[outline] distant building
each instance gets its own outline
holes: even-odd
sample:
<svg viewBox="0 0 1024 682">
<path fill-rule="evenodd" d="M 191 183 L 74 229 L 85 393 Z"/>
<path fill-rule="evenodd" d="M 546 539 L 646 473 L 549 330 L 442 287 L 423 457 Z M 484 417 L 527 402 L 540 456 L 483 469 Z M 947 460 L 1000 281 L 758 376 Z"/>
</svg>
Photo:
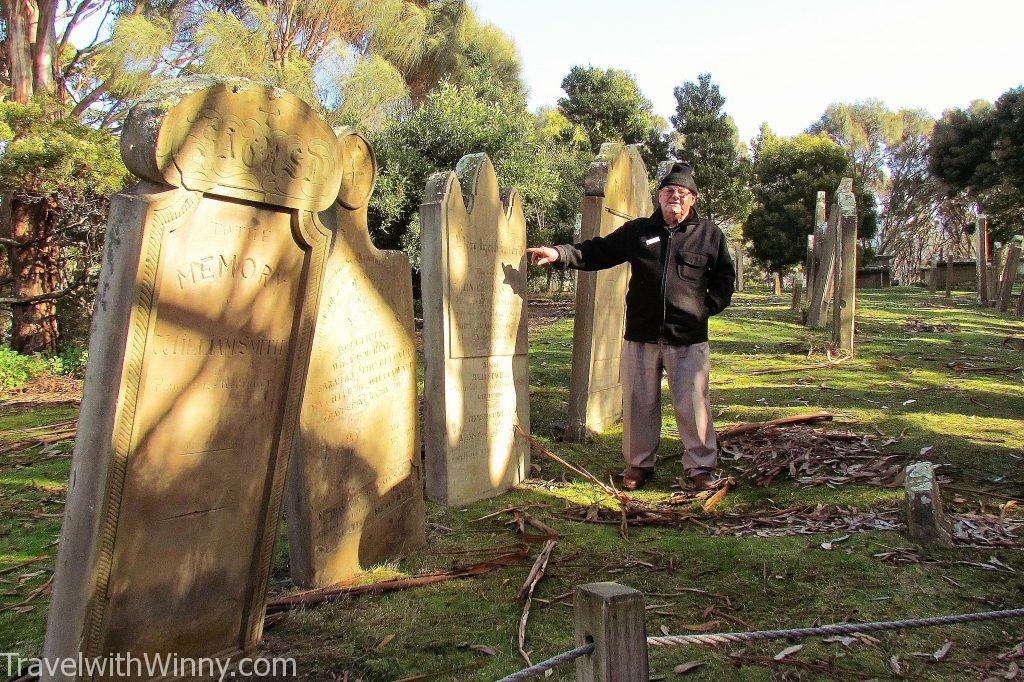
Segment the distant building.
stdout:
<svg viewBox="0 0 1024 682">
<path fill-rule="evenodd" d="M 867 260 L 856 270 L 856 289 L 877 289 L 890 287 L 892 280 L 892 263 L 894 256 L 888 255 L 879 255 Z"/>
</svg>

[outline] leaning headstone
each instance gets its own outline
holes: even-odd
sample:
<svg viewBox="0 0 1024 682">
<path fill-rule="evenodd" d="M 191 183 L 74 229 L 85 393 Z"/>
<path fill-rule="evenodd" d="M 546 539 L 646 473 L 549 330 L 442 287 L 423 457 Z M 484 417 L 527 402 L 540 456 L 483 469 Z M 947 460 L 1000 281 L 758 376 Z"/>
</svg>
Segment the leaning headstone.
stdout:
<svg viewBox="0 0 1024 682">
<path fill-rule="evenodd" d="M 569 390 L 568 417 L 565 440 L 579 443 L 596 433 L 600 433 L 622 417 L 622 389 L 619 377 L 619 364 L 625 315 L 625 294 L 629 271 L 628 263 L 597 272 L 578 272 L 572 360 Z M 629 220 L 650 215 L 653 208 L 647 184 L 647 171 L 637 146 L 606 143 L 589 169 L 585 182 L 581 240 L 607 235 Z"/>
<path fill-rule="evenodd" d="M 930 258 L 929 281 L 929 294 L 935 294 L 937 291 L 939 277 L 938 258 L 937 254 L 933 253 Z"/>
<path fill-rule="evenodd" d="M 940 493 L 932 464 L 926 461 L 907 465 L 905 479 L 905 504 L 904 512 L 906 517 L 909 537 L 916 541 L 944 546 L 951 546 L 952 542 L 949 523 L 944 514 Z"/>
<path fill-rule="evenodd" d="M 807 286 L 807 297 L 809 302 L 815 297 L 814 287 L 821 265 L 821 261 L 824 244 L 824 236 L 827 226 L 827 200 L 825 191 L 818 191 L 816 195 L 814 226 L 812 234 L 809 238 L 809 247 L 811 251 L 808 257 L 809 266 L 807 272 L 808 277 Z"/>
<path fill-rule="evenodd" d="M 836 256 L 836 271 L 834 289 L 833 314 L 833 343 L 838 349 L 853 352 L 855 348 L 855 326 L 857 295 L 856 290 L 857 252 L 857 218 L 855 197 L 852 190 L 852 178 L 843 178 L 834 200 L 834 212 L 839 213 Z"/>
<path fill-rule="evenodd" d="M 372 149 L 363 137 L 350 128 L 339 128 L 340 153 L 334 163 L 343 169 L 341 191 L 335 203 L 319 217 L 334 233 L 300 416 L 300 426 L 289 472 L 286 500 L 291 578 L 298 586 L 317 587 L 337 582 L 425 543 L 421 466 L 417 434 L 417 399 L 411 270 L 408 258 L 400 251 L 380 251 L 371 244 L 367 228 L 367 204 L 375 182 L 376 164 Z"/>
<path fill-rule="evenodd" d="M 525 477 L 529 464 L 528 442 L 513 432 L 516 425 L 529 432 L 527 353 L 526 227 L 519 194 L 513 189 L 500 191 L 492 163 L 484 153 L 463 156 L 454 172 L 435 173 L 428 180 L 421 209 L 425 369 L 424 434 L 427 493 L 431 500 L 450 505 L 463 504 L 503 493 Z"/>
<path fill-rule="evenodd" d="M 1024 239 L 1021 235 L 1015 235 L 1011 241 L 1007 249 L 1005 264 L 999 286 L 996 307 L 998 311 L 1003 312 L 1007 311 L 1012 294 L 1012 290 L 1017 277 L 1021 256 L 1022 246 Z"/>
<path fill-rule="evenodd" d="M 89 345 L 89 358 L 44 649 L 46 658 L 107 657 L 124 653 L 229 658 L 250 651 L 261 639 L 265 598 L 278 530 L 287 468 L 293 445 L 331 233 L 316 217 L 338 197 L 341 175 L 337 135 L 309 106 L 285 91 L 239 79 L 194 78 L 171 81 L 151 91 L 130 111 L 120 139 L 123 161 L 143 182 L 112 199 Z"/>
<path fill-rule="evenodd" d="M 839 211 L 834 207 L 821 235 L 821 247 L 815 258 L 815 279 L 813 289 L 813 298 L 809 299 L 809 305 L 806 326 L 813 328 L 819 328 L 824 325 L 829 302 L 833 288 L 833 280 L 836 268 L 837 244 L 839 225 Z M 819 240 L 815 238 L 815 247 L 817 250 Z"/>
<path fill-rule="evenodd" d="M 976 247 L 976 268 L 978 303 L 984 306 L 988 304 L 988 262 L 989 258 L 988 247 L 988 225 L 987 216 L 979 215 L 976 219 L 975 243 Z"/>
<path fill-rule="evenodd" d="M 791 310 L 795 311 L 799 310 L 801 304 L 802 284 L 802 275 L 798 272 L 794 272 L 793 277 L 793 286 L 791 306 Z"/>
</svg>

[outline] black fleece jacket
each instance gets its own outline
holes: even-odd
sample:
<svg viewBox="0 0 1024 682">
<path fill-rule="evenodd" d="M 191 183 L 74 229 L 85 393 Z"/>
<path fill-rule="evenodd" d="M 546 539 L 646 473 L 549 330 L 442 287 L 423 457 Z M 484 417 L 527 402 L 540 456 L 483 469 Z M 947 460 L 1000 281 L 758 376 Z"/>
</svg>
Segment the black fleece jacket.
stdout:
<svg viewBox="0 0 1024 682">
<path fill-rule="evenodd" d="M 689 345 L 708 341 L 708 317 L 719 313 L 730 304 L 735 282 L 735 271 L 723 233 L 713 222 L 699 217 L 694 209 L 675 229 L 668 229 L 659 207 L 651 216 L 631 220 L 604 237 L 597 237 L 572 245 L 554 246 L 559 254 L 558 266 L 590 271 L 605 269 L 627 262 L 632 266 L 626 296 L 626 321 L 624 339 L 632 341 L 678 345 Z"/>
</svg>

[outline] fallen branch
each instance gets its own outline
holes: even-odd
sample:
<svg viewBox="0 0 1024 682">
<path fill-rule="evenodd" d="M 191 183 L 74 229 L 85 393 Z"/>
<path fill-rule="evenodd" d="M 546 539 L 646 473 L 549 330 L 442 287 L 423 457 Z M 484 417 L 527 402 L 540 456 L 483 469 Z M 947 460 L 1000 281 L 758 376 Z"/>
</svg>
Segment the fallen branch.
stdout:
<svg viewBox="0 0 1024 682">
<path fill-rule="evenodd" d="M 514 428 L 517 433 L 526 439 L 535 450 L 546 457 L 556 462 L 581 477 L 593 483 L 608 495 L 622 502 L 627 502 L 630 500 L 629 496 L 614 489 L 601 481 L 594 475 L 582 468 L 574 465 L 559 456 L 541 444 L 526 432 L 517 424 Z"/>
<path fill-rule="evenodd" d="M 68 421 L 57 425 L 62 426 L 70 425 L 70 427 L 44 436 L 19 440 L 7 443 L 0 447 L 0 454 L 4 454 L 39 445 L 45 445 L 61 441 L 75 437 L 77 430 L 77 420 Z"/>
<path fill-rule="evenodd" d="M 19 563 L 0 570 L 0 575 L 4 575 L 31 564 L 51 558 L 50 554 L 44 554 Z"/>
<path fill-rule="evenodd" d="M 825 412 L 818 412 L 781 418 L 762 422 L 742 423 L 729 428 L 717 435 L 720 441 L 745 433 L 766 427 L 785 425 L 800 423 L 812 423 L 824 421 L 831 421 L 834 417 L 831 413 Z"/>
<path fill-rule="evenodd" d="M 528 555 L 529 545 L 522 544 L 514 551 L 456 569 L 425 574 L 410 578 L 396 579 L 367 584 L 342 587 L 326 587 L 291 594 L 269 601 L 266 606 L 266 613 L 270 614 L 288 610 L 300 606 L 313 606 L 351 596 L 359 596 L 407 589 L 429 585 L 450 580 L 477 576 L 518 563 Z"/>
<path fill-rule="evenodd" d="M 524 584 L 517 595 L 519 599 L 525 599 L 523 611 L 520 619 L 518 633 L 518 642 L 519 652 L 529 667 L 533 665 L 525 649 L 525 632 L 534 591 L 536 586 L 543 577 L 553 549 L 557 542 L 556 540 L 548 540 L 538 555 Z"/>
<path fill-rule="evenodd" d="M 1019 498 L 1008 495 L 960 486 L 946 485 L 945 489 L 955 492 L 959 492 L 983 496 L 998 500 L 1002 500 L 1014 502 L 1020 504 L 1024 504 L 1024 499 Z"/>
<path fill-rule="evenodd" d="M 826 362 L 798 367 L 782 368 L 777 368 L 745 372 L 737 377 L 710 382 L 714 384 L 727 383 L 743 377 L 752 376 L 771 375 L 789 373 L 796 373 L 813 370 L 830 368 L 843 363 L 853 358 L 853 355 L 844 355 Z"/>
</svg>

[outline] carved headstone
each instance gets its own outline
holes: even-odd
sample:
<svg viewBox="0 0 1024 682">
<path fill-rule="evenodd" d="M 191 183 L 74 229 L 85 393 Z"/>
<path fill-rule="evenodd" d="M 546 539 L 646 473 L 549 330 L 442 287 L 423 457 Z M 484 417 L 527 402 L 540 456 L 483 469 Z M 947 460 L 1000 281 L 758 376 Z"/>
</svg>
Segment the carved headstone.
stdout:
<svg viewBox="0 0 1024 682">
<path fill-rule="evenodd" d="M 835 277 L 833 309 L 833 343 L 838 349 L 852 352 L 855 348 L 855 324 L 857 299 L 856 284 L 857 258 L 857 218 L 855 196 L 852 190 L 852 178 L 843 178 L 835 196 L 833 212 L 839 214 L 836 241 Z"/>
<path fill-rule="evenodd" d="M 945 516 L 939 489 L 932 464 L 926 461 L 907 465 L 905 480 L 905 503 L 904 513 L 906 517 L 909 537 L 914 540 L 925 543 L 932 543 L 944 546 L 952 546 L 952 541 L 949 529 L 949 523 Z"/>
<path fill-rule="evenodd" d="M 529 408 L 527 358 L 526 228 L 520 198 L 515 189 L 500 190 L 492 163 L 484 153 L 463 156 L 454 172 L 435 173 L 428 179 L 421 210 L 425 365 L 424 438 L 428 498 L 449 505 L 462 504 L 500 494 L 522 480 L 528 471 L 529 449 L 526 440 L 513 434 L 516 424 L 529 433 Z"/>
<path fill-rule="evenodd" d="M 367 205 L 375 180 L 376 166 L 373 152 L 366 140 L 350 128 L 336 130 L 341 144 L 337 163 L 343 170 L 341 193 L 333 206 L 320 214 L 321 220 L 335 232 L 327 265 L 296 442 L 289 473 L 286 500 L 292 581 L 311 588 L 335 583 L 425 542 L 424 511 L 417 432 L 417 410 L 411 269 L 407 257 L 400 251 L 380 251 L 372 245 L 367 229 Z"/>
<path fill-rule="evenodd" d="M 286 92 L 246 81 L 205 79 L 175 80 L 150 92 L 130 111 L 120 140 L 124 162 L 143 182 L 113 197 L 90 337 L 88 367 L 44 649 L 48 658 L 99 657 L 124 652 L 230 657 L 252 649 L 261 638 L 266 590 L 278 528 L 287 467 L 293 444 L 331 234 L 316 215 L 333 203 L 339 192 L 338 137 L 304 102 Z"/>
<path fill-rule="evenodd" d="M 578 272 L 572 362 L 569 393 L 568 422 L 565 440 L 579 442 L 595 433 L 599 433 L 621 418 L 622 387 L 619 378 L 619 365 L 625 317 L 625 294 L 629 271 L 628 264 L 597 272 Z M 651 215 L 653 208 L 647 184 L 647 171 L 637 146 L 605 143 L 586 176 L 581 240 L 607 235 L 629 220 Z"/>
</svg>

